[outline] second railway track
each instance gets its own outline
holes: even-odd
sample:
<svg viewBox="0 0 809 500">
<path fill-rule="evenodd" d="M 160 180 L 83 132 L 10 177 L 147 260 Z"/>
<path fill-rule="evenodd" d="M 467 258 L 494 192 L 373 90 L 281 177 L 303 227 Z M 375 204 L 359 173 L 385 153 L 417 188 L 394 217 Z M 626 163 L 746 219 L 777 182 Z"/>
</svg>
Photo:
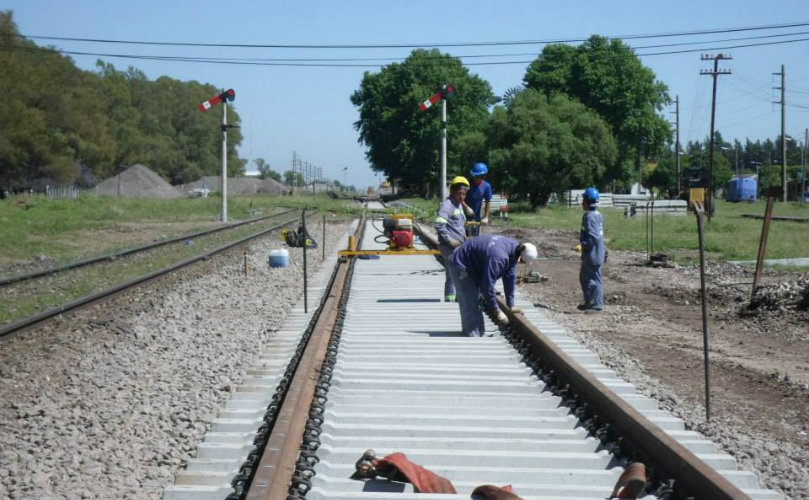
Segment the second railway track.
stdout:
<svg viewBox="0 0 809 500">
<path fill-rule="evenodd" d="M 199 454 L 164 494 L 164 500 L 262 499 L 307 498 L 311 500 L 375 498 L 412 499 L 433 497 L 413 491 L 412 485 L 380 478 L 366 481 L 351 479 L 357 459 L 370 447 L 380 457 L 396 451 L 405 453 L 409 459 L 452 481 L 459 493 L 439 498 L 467 498 L 475 487 L 482 484 L 511 485 L 523 499 L 602 499 L 609 495 L 624 466 L 634 458 L 646 462 L 650 475 L 645 498 L 745 499 L 776 500 L 780 495 L 759 487 L 755 474 L 738 470 L 735 460 L 699 434 L 685 429 L 682 422 L 639 393 L 518 294 L 516 303 L 526 311 L 524 317 L 512 317 L 512 327 L 504 333 L 487 319 L 487 338 L 460 337 L 457 304 L 440 302 L 444 274 L 440 263 L 428 256 L 384 257 L 377 260 L 356 260 L 350 272 L 339 263 L 334 282 L 344 273 L 348 282 L 341 298 L 326 290 L 319 316 L 294 316 L 289 332 L 244 385 L 239 389 L 199 450 Z M 293 346 L 306 323 L 310 345 Z M 362 240 L 365 248 L 376 248 L 370 224 Z M 293 363 L 285 361 L 292 351 L 299 355 Z M 534 330 L 536 339 L 525 337 Z"/>
</svg>

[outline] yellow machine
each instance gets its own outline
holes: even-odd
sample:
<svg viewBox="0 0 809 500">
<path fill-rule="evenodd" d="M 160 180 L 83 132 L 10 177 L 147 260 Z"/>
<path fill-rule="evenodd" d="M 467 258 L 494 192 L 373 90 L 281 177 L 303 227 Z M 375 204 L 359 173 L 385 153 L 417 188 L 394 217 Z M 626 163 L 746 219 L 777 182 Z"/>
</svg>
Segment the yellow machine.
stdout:
<svg viewBox="0 0 809 500">
<path fill-rule="evenodd" d="M 355 238 L 349 235 L 349 249 L 338 251 L 338 255 L 342 258 L 376 255 L 440 255 L 439 250 L 419 250 L 414 247 L 414 216 L 410 214 L 393 214 L 382 219 L 382 227 L 381 231 L 372 221 L 371 225 L 381 233 L 375 237 L 375 241 L 380 242 L 380 238 L 384 238 L 388 248 L 383 250 L 357 250 Z"/>
</svg>

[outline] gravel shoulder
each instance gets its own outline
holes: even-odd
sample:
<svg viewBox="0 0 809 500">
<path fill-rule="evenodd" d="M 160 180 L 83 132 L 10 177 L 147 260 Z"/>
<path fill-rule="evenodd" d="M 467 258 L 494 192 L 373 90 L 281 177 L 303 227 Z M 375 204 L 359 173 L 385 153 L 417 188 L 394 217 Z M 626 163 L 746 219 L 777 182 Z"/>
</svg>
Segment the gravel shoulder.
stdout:
<svg viewBox="0 0 809 500">
<path fill-rule="evenodd" d="M 646 254 L 612 251 L 604 268 L 606 310 L 598 315 L 585 315 L 575 308 L 582 300 L 578 279 L 580 259 L 570 248 L 577 243 L 577 234 L 521 229 L 503 229 L 502 234 L 537 241 L 543 258 L 536 267 L 549 281 L 521 286 L 538 307 L 547 309 L 551 318 L 567 328 L 570 333 L 602 357 L 602 361 L 686 422 L 687 427 L 704 433 L 740 461 L 743 467 L 757 472 L 764 487 L 781 490 L 788 499 L 809 499 L 809 309 L 809 274 L 765 272 L 763 289 L 749 310 L 750 288 L 752 280 L 752 270 L 733 265 L 713 262 L 708 266 L 711 379 L 711 422 L 705 422 L 703 346 L 698 268 L 677 266 L 658 268 L 645 267 Z"/>
<path fill-rule="evenodd" d="M 196 266 L 174 278 L 166 279 L 35 330 L 0 340 L 0 498 L 20 500 L 107 498 L 159 499 L 175 473 L 192 454 L 218 410 L 262 350 L 272 345 L 273 333 L 281 327 L 290 308 L 302 295 L 302 250 L 290 249 L 291 267 L 271 270 L 266 263 L 270 249 L 285 247 L 275 234 L 248 246 L 248 275 L 243 271 L 244 247 Z M 327 252 L 334 252 L 349 224 L 335 220 L 327 225 Z M 320 265 L 320 250 L 309 253 L 309 274 L 313 274 Z M 309 229 L 318 241 L 323 230 L 318 226 Z"/>
</svg>

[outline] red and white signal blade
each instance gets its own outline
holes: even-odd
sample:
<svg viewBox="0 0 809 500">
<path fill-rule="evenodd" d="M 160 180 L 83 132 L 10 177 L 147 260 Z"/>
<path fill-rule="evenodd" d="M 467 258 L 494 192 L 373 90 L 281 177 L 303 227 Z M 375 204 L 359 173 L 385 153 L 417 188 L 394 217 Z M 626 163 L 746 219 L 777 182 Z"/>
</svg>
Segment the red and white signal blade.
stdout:
<svg viewBox="0 0 809 500">
<path fill-rule="evenodd" d="M 430 98 L 422 103 L 419 104 L 421 111 L 425 111 L 441 99 L 441 92 L 438 92 L 430 97 Z"/>
<path fill-rule="evenodd" d="M 202 103 L 198 106 L 198 109 L 203 112 L 206 111 L 216 104 L 220 102 L 221 102 L 222 98 L 220 94 Z"/>
</svg>

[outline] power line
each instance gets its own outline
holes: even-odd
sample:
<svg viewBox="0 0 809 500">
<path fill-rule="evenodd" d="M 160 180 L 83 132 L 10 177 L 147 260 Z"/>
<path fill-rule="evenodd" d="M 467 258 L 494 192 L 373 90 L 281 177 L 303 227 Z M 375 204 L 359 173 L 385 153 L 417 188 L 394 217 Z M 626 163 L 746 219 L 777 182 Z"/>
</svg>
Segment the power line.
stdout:
<svg viewBox="0 0 809 500">
<path fill-rule="evenodd" d="M 274 62 L 258 60 L 240 60 L 232 58 L 221 58 L 182 56 L 163 56 L 107 53 L 74 51 L 39 47 L 33 48 L 13 46 L 0 46 L 0 50 L 37 51 L 47 51 L 70 55 L 133 59 L 217 64 L 289 67 L 340 67 L 373 68 L 379 67 L 381 64 L 352 64 L 328 62 Z M 743 48 L 784 44 L 809 41 L 809 37 L 800 39 L 716 47 L 704 47 L 692 49 L 651 53 L 639 53 L 635 55 L 642 57 L 688 53 L 723 50 L 735 48 Z M 522 60 L 518 61 L 496 61 L 463 63 L 464 66 L 486 66 L 497 65 L 530 64 L 534 60 Z M 442 57 L 436 58 L 436 62 L 449 57 L 464 57 L 447 55 Z M 501 57 L 496 54 L 490 57 Z"/>
<path fill-rule="evenodd" d="M 32 39 L 119 44 L 174 46 L 245 48 L 313 49 L 363 49 L 396 48 L 447 47 L 492 46 L 527 45 L 540 45 L 554 43 L 565 43 L 582 42 L 588 39 L 583 37 L 558 39 L 503 41 L 431 43 L 381 44 L 249 44 L 227 43 L 183 42 L 149 41 L 49 36 L 39 35 L 21 35 L 17 36 Z M 729 28 L 646 34 L 638 34 L 607 37 L 613 39 L 638 39 L 688 36 L 712 34 L 779 29 L 809 26 L 809 22 L 779 24 Z"/>
</svg>

